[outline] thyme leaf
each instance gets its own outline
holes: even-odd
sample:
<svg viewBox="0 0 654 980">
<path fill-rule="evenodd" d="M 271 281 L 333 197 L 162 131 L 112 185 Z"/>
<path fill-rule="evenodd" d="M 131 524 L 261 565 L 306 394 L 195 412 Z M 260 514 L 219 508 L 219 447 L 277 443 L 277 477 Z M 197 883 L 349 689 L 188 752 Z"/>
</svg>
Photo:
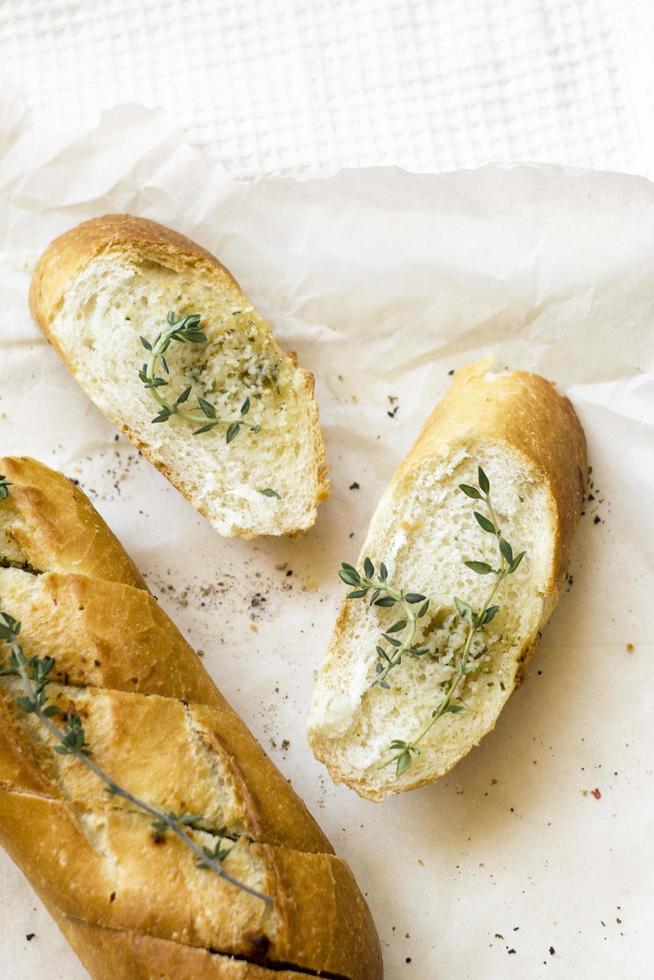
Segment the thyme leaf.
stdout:
<svg viewBox="0 0 654 980">
<path fill-rule="evenodd" d="M 48 703 L 47 686 L 52 680 L 55 661 L 52 657 L 26 657 L 19 642 L 21 623 L 6 612 L 0 612 L 0 639 L 8 644 L 10 652 L 7 664 L 0 672 L 3 676 L 16 675 L 21 679 L 23 693 L 17 697 L 17 703 L 22 710 L 35 716 L 59 744 L 54 747 L 57 754 L 73 756 L 103 782 L 109 795 L 121 797 L 152 818 L 154 832 L 160 836 L 168 832 L 173 832 L 194 855 L 198 866 L 212 871 L 224 880 L 268 904 L 272 904 L 272 899 L 230 875 L 221 865 L 230 850 L 222 847 L 222 836 L 213 851 L 197 844 L 185 828 L 196 829 L 202 818 L 199 814 L 164 812 L 145 802 L 118 784 L 93 760 L 91 747 L 87 744 L 82 718 L 73 710 L 63 711 L 58 705 Z M 64 723 L 62 727 L 51 720 L 58 715 Z"/>
<path fill-rule="evenodd" d="M 353 565 L 343 562 L 338 574 L 345 584 L 357 587 L 347 595 L 348 599 L 369 599 L 369 605 L 385 608 L 399 607 L 399 619 L 382 631 L 381 638 L 386 644 L 378 643 L 376 649 L 378 658 L 375 668 L 377 676 L 372 686 L 378 685 L 388 690 L 388 674 L 401 664 L 403 655 L 419 656 L 428 651 L 414 646 L 419 620 L 425 616 L 429 607 L 429 600 L 422 594 L 395 589 L 388 584 L 388 568 L 381 562 L 377 571 L 371 558 L 365 557 L 362 576 Z M 420 609 L 413 608 L 420 603 Z"/>
<path fill-rule="evenodd" d="M 468 498 L 482 501 L 486 504 L 487 515 L 475 510 L 473 514 L 477 523 L 484 532 L 494 535 L 498 547 L 499 567 L 495 570 L 488 562 L 477 560 L 466 560 L 464 565 L 480 576 L 493 575 L 493 583 L 480 610 L 476 612 L 469 602 L 454 596 L 454 605 L 458 614 L 467 626 L 466 637 L 462 648 L 455 658 L 454 671 L 430 717 L 416 735 L 408 741 L 396 739 L 389 746 L 392 754 L 379 765 L 379 769 L 395 763 L 397 778 L 411 767 L 414 757 L 420 754 L 419 745 L 439 719 L 448 713 L 458 714 L 466 711 L 466 705 L 461 700 L 461 694 L 467 677 L 479 670 L 480 660 L 473 654 L 473 639 L 499 612 L 500 606 L 491 604 L 503 580 L 515 572 L 525 555 L 524 550 L 514 557 L 512 547 L 503 536 L 490 496 L 490 480 L 480 465 L 478 471 L 478 487 L 460 483 L 459 488 Z"/>
<path fill-rule="evenodd" d="M 181 393 L 171 401 L 166 399 L 159 391 L 171 382 L 157 373 L 159 366 L 167 376 L 170 372 L 165 354 L 174 341 L 181 343 L 205 343 L 207 338 L 201 327 L 201 314 L 192 314 L 176 319 L 174 312 L 170 311 L 167 316 L 167 327 L 151 342 L 141 335 L 140 342 L 149 355 L 138 374 L 139 378 L 159 406 L 159 411 L 151 420 L 152 424 L 167 423 L 172 416 L 176 415 L 197 426 L 192 434 L 196 436 L 223 425 L 227 426 L 225 439 L 228 444 L 236 438 L 244 427 L 255 433 L 260 431 L 260 426 L 246 422 L 246 417 L 250 409 L 250 400 L 247 396 L 240 409 L 239 415 L 236 419 L 218 418 L 215 406 L 199 395 L 196 398 L 200 412 L 192 411 L 185 407 L 192 390 L 191 386 L 185 387 Z M 0 482 L 0 500 L 3 495 Z"/>
</svg>

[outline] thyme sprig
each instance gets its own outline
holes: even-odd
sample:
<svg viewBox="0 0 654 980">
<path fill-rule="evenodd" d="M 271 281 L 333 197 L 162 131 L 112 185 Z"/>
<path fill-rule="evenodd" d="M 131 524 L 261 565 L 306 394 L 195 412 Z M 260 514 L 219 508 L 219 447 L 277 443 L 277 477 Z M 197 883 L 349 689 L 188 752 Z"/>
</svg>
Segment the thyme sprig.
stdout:
<svg viewBox="0 0 654 980">
<path fill-rule="evenodd" d="M 400 606 L 401 610 L 400 618 L 381 633 L 381 638 L 386 642 L 386 647 L 380 641 L 376 647 L 377 656 L 376 671 L 377 676 L 373 684 L 388 689 L 387 677 L 393 669 L 401 665 L 403 655 L 421 656 L 428 652 L 428 648 L 414 645 L 419 620 L 425 616 L 429 607 L 429 600 L 424 595 L 394 589 L 388 582 L 388 570 L 385 564 L 381 561 L 377 575 L 374 563 L 366 556 L 363 565 L 363 576 L 350 564 L 343 562 L 339 571 L 340 579 L 350 586 L 355 586 L 355 590 L 347 594 L 348 599 L 369 599 L 369 606 L 388 607 Z"/>
<path fill-rule="evenodd" d="M 468 560 L 463 563 L 478 575 L 493 575 L 493 582 L 479 611 L 475 611 L 470 604 L 458 597 L 454 597 L 454 604 L 457 612 L 467 627 L 466 637 L 460 652 L 455 656 L 454 671 L 446 686 L 441 692 L 441 699 L 425 724 L 411 740 L 395 739 L 389 745 L 394 754 L 380 764 L 380 769 L 396 763 L 396 777 L 400 776 L 410 768 L 414 757 L 420 754 L 420 744 L 439 719 L 447 713 L 460 713 L 466 711 L 466 705 L 460 701 L 460 694 L 467 678 L 478 670 L 481 663 L 481 652 L 476 655 L 473 651 L 473 640 L 496 616 L 500 608 L 493 600 L 503 580 L 516 571 L 525 555 L 525 550 L 515 556 L 512 547 L 503 536 L 490 496 L 490 481 L 480 465 L 478 471 L 478 487 L 460 483 L 459 488 L 470 499 L 482 501 L 486 505 L 487 515 L 475 510 L 474 517 L 482 531 L 493 536 L 497 542 L 499 562 L 497 569 L 484 560 Z"/>
<path fill-rule="evenodd" d="M 91 748 L 87 743 L 83 724 L 79 714 L 73 711 L 65 711 L 55 704 L 49 703 L 47 685 L 51 683 L 55 660 L 51 657 L 26 657 L 18 640 L 21 628 L 20 622 L 5 612 L 0 612 L 0 639 L 8 644 L 11 652 L 6 666 L 0 670 L 0 676 L 18 676 L 22 684 L 23 692 L 17 699 L 18 706 L 27 714 L 33 714 L 58 742 L 54 750 L 61 755 L 72 755 L 104 783 L 110 796 L 119 796 L 152 818 L 153 831 L 160 838 L 167 832 L 173 832 L 194 854 L 197 866 L 211 870 L 224 880 L 268 904 L 272 904 L 272 899 L 229 874 L 221 865 L 231 849 L 222 847 L 224 838 L 220 838 L 214 849 L 198 846 L 184 828 L 197 828 L 202 815 L 166 813 L 148 804 L 118 784 L 93 760 Z M 58 716 L 64 723 L 62 728 L 52 720 Z"/>
<path fill-rule="evenodd" d="M 176 320 L 174 312 L 170 311 L 167 316 L 168 326 L 151 342 L 141 335 L 140 341 L 150 356 L 139 372 L 139 378 L 158 404 L 160 412 L 151 420 L 153 424 L 167 422 L 174 414 L 198 426 L 192 435 L 199 435 L 221 425 L 226 425 L 226 443 L 232 442 L 244 427 L 255 433 L 260 431 L 260 425 L 246 423 L 245 419 L 250 409 L 250 399 L 246 396 L 237 418 L 219 418 L 214 406 L 201 396 L 195 396 L 201 413 L 190 411 L 186 406 L 193 387 L 188 386 L 172 401 L 166 399 L 159 391 L 170 383 L 163 375 L 170 375 L 169 367 L 165 355 L 173 341 L 184 343 L 203 343 L 208 339 L 200 326 L 202 314 L 189 314 Z M 163 374 L 156 373 L 160 366 Z"/>
<path fill-rule="evenodd" d="M 0 474 L 0 500 L 9 497 L 9 488 L 12 484 L 9 482 L 5 476 Z"/>
</svg>

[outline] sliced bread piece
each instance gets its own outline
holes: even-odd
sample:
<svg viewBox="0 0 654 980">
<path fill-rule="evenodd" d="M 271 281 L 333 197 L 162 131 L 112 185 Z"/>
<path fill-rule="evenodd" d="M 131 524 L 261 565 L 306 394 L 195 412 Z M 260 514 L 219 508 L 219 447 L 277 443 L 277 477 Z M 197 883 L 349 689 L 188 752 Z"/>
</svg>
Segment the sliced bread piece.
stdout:
<svg viewBox="0 0 654 980">
<path fill-rule="evenodd" d="M 353 596 L 343 602 L 325 664 L 318 678 L 310 712 L 309 739 L 316 757 L 326 764 L 334 781 L 347 783 L 362 796 L 375 800 L 425 784 L 444 774 L 494 727 L 503 705 L 519 683 L 543 627 L 555 606 L 568 562 L 571 540 L 583 503 L 587 470 L 584 433 L 570 402 L 542 377 L 521 372 L 491 374 L 488 360 L 458 371 L 453 385 L 433 413 L 383 495 L 373 516 L 357 570 L 347 564 L 340 571 Z"/>
<path fill-rule="evenodd" d="M 202 663 L 146 589 L 120 545 L 85 496 L 64 477 L 31 459 L 1 458 L 0 544 L 0 844 L 24 871 L 94 978 L 256 978 L 306 975 L 357 980 L 382 980 L 381 950 L 370 913 L 346 863 L 334 856 L 330 845 L 299 798 L 213 684 Z"/>
<path fill-rule="evenodd" d="M 314 524 L 319 500 L 327 495 L 325 456 L 315 400 L 313 376 L 297 366 L 294 355 L 282 352 L 269 326 L 252 307 L 231 275 L 211 254 L 182 236 L 150 221 L 125 215 L 111 215 L 82 223 L 53 242 L 41 258 L 33 276 L 29 300 L 33 316 L 93 401 L 222 534 L 229 536 L 282 535 L 306 529 Z M 160 347 L 148 351 L 140 338 L 152 347 L 160 336 Z M 177 323 L 176 333 L 165 343 Z"/>
</svg>

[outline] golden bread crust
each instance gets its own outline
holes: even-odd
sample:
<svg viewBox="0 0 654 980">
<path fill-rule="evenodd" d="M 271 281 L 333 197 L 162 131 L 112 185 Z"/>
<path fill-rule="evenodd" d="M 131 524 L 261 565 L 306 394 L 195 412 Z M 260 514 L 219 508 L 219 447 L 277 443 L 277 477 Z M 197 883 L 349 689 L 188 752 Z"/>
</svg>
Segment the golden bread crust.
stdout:
<svg viewBox="0 0 654 980">
<path fill-rule="evenodd" d="M 52 327 L 53 321 L 62 305 L 67 287 L 93 259 L 107 252 L 119 252 L 126 261 L 153 261 L 181 273 L 191 269 L 197 275 L 207 278 L 217 290 L 228 290 L 247 302 L 242 290 L 229 271 L 209 252 L 181 234 L 150 220 L 123 214 L 111 214 L 83 222 L 54 240 L 42 255 L 34 271 L 29 292 L 29 305 L 34 319 L 74 375 L 75 370 Z M 301 383 L 306 391 L 311 414 L 311 437 L 316 476 L 316 505 L 329 495 L 328 468 L 314 395 L 315 379 L 309 371 L 299 368 Z M 146 442 L 135 434 L 125 419 L 118 414 L 107 416 L 126 436 L 200 512 L 207 516 L 205 507 L 195 503 L 193 491 L 164 459 L 157 456 Z M 315 515 L 308 526 L 287 529 L 289 535 L 306 528 L 315 522 Z M 253 536 L 245 530 L 239 533 L 245 537 Z"/>
<path fill-rule="evenodd" d="M 253 861 L 264 870 L 260 885 L 273 899 L 273 908 L 196 866 L 193 855 L 173 837 L 157 842 L 148 817 L 117 809 L 93 810 L 0 786 L 0 841 L 49 906 L 55 905 L 62 914 L 112 930 L 141 932 L 162 939 L 234 955 L 262 965 L 290 964 L 306 970 L 334 973 L 344 977 L 378 977 L 381 963 L 368 910 L 347 866 L 332 855 L 301 852 L 271 845 L 237 841 L 225 863 L 226 870 L 242 879 Z"/>
<path fill-rule="evenodd" d="M 28 457 L 5 457 L 0 460 L 1 471 L 11 484 L 11 491 L 0 512 L 0 543 L 4 535 L 19 552 L 23 561 L 37 570 L 49 570 L 70 573 L 77 572 L 104 580 L 120 582 L 142 589 L 146 588 L 145 582 L 134 564 L 81 489 L 63 475 Z"/>
<path fill-rule="evenodd" d="M 493 360 L 487 359 L 467 366 L 456 373 L 453 384 L 431 414 L 392 480 L 398 482 L 424 457 L 450 454 L 458 446 L 466 446 L 469 441 L 503 444 L 527 459 L 536 479 L 547 488 L 555 517 L 554 559 L 549 587 L 552 594 L 557 596 L 568 565 L 572 538 L 582 510 L 587 476 L 586 442 L 582 427 L 569 399 L 557 393 L 555 384 L 538 375 L 520 371 L 496 374 L 489 373 Z"/>
<path fill-rule="evenodd" d="M 146 257 L 155 261 L 164 261 L 169 267 L 181 271 L 191 266 L 205 270 L 209 276 L 218 276 L 240 293 L 240 287 L 228 271 L 211 253 L 184 236 L 153 221 L 124 214 L 110 214 L 83 222 L 55 239 L 42 255 L 34 271 L 29 294 L 30 309 L 34 318 L 56 347 L 56 337 L 49 334 L 48 329 L 62 302 L 69 282 L 82 271 L 87 264 L 102 253 L 109 251 L 120 251 L 127 257 Z"/>
<path fill-rule="evenodd" d="M 80 958 L 94 980 L 114 980 L 118 977 L 133 980 L 242 980 L 296 980 L 307 975 L 290 970 L 272 970 L 246 961 L 232 958 L 202 948 L 187 946 L 134 931 L 109 929 L 50 910 L 64 935 L 79 952 Z"/>
<path fill-rule="evenodd" d="M 199 659 L 150 594 L 123 549 L 77 487 L 35 461 L 5 457 L 0 466 L 12 483 L 8 497 L 0 501 L 0 523 L 10 550 L 20 541 L 22 560 L 0 568 L 0 608 L 22 621 L 21 640 L 26 656 L 54 656 L 56 665 L 49 697 L 63 709 L 79 712 L 96 761 L 121 783 L 163 810 L 204 813 L 198 842 L 204 832 L 231 838 L 225 869 L 273 897 L 272 907 L 195 865 L 192 853 L 170 834 L 158 840 L 148 816 L 106 793 L 102 784 L 74 758 L 53 753 L 54 742 L 37 720 L 17 707 L 18 681 L 5 677 L 0 691 L 0 840 L 31 881 L 94 976 L 222 978 L 240 980 L 322 971 L 355 980 L 378 980 L 382 975 L 379 941 L 369 912 L 348 867 L 339 859 L 301 801 L 215 687 Z"/>
<path fill-rule="evenodd" d="M 521 683 L 527 665 L 538 645 L 541 630 L 556 605 L 569 562 L 572 539 L 583 508 L 587 476 L 586 446 L 584 432 L 570 401 L 558 393 L 554 384 L 537 375 L 519 371 L 501 374 L 490 374 L 492 359 L 485 359 L 458 370 L 452 385 L 430 415 L 406 456 L 391 479 L 388 490 L 401 498 L 404 485 L 411 486 L 415 472 L 425 460 L 446 460 L 462 450 L 475 457 L 477 448 L 500 446 L 521 457 L 536 482 L 544 488 L 550 514 L 552 557 L 548 580 L 545 584 L 540 618 L 535 618 L 517 653 L 515 674 L 509 694 Z M 378 802 L 388 795 L 407 791 L 432 782 L 444 773 L 394 780 L 383 786 L 371 786 L 364 775 L 361 779 L 346 777 L 332 757 L 327 741 L 310 731 L 310 744 L 317 759 L 325 764 L 334 782 L 344 782 L 364 798 Z M 352 604 L 345 601 L 341 606 L 330 644 L 328 659 L 344 644 L 351 630 L 355 614 Z M 495 726 L 495 720 L 479 732 L 477 742 Z"/>
</svg>

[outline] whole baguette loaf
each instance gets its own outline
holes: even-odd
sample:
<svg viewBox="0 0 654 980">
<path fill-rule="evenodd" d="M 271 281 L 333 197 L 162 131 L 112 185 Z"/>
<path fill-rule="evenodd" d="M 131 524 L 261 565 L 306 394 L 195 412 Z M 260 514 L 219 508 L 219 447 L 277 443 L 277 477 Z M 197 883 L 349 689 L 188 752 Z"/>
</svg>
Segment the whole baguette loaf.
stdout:
<svg viewBox="0 0 654 980">
<path fill-rule="evenodd" d="M 333 855 L 332 848 L 304 806 L 212 682 L 200 660 L 146 589 L 134 566 L 83 493 L 66 478 L 30 458 L 1 458 L 0 470 L 9 482 L 9 495 L 0 501 L 0 609 L 21 622 L 20 639 L 25 657 L 54 657 L 55 665 L 47 690 L 49 702 L 82 719 L 92 758 L 116 783 L 163 812 L 199 814 L 189 834 L 198 845 L 211 848 L 225 837 L 231 850 L 222 863 L 226 873 L 273 899 L 268 904 L 196 864 L 193 854 L 172 833 L 157 834 L 150 817 L 121 797 L 108 794 L 103 783 L 74 756 L 56 754 L 56 742 L 35 715 L 19 708 L 20 678 L 0 677 L 0 842 L 23 870 L 94 978 L 244 980 L 315 975 L 366 980 L 383 976 L 379 943 L 371 916 L 347 865 Z M 7 663 L 8 646 L 1 644 L 2 665 Z"/>
<path fill-rule="evenodd" d="M 377 682 L 383 663 L 375 649 L 380 643 L 393 653 L 392 641 L 403 634 L 399 629 L 390 641 L 381 637 L 403 614 L 353 598 L 343 601 L 324 666 L 319 675 L 310 713 L 309 737 L 315 756 L 326 764 L 334 781 L 346 783 L 363 796 L 375 800 L 428 783 L 443 775 L 493 728 L 504 704 L 521 680 L 527 662 L 556 603 L 568 563 L 573 533 L 582 509 L 587 468 L 584 433 L 571 404 L 544 378 L 522 372 L 490 374 L 491 361 L 483 361 L 456 372 L 454 383 L 433 412 L 381 498 L 371 522 L 358 567 L 362 576 L 366 556 L 378 570 L 383 561 L 393 588 L 429 598 L 429 609 L 419 621 L 413 647 L 425 652 L 403 654 L 401 663 L 387 674 L 388 689 Z M 394 760 L 431 719 L 455 675 L 469 629 L 453 600 L 458 596 L 479 612 L 488 593 L 491 568 L 498 567 L 498 539 L 482 530 L 473 513 L 476 507 L 487 518 L 482 498 L 471 500 L 459 485 L 477 486 L 479 465 L 490 480 L 490 492 L 502 535 L 513 547 L 514 555 L 527 552 L 514 573 L 503 579 L 493 600 L 500 607 L 477 637 L 479 664 L 458 688 L 453 710 L 439 716 L 414 752 L 407 749 L 400 766 Z M 463 563 L 468 561 L 484 563 L 476 571 Z"/>
<path fill-rule="evenodd" d="M 324 448 L 315 400 L 313 376 L 297 366 L 295 355 L 282 352 L 269 326 L 250 304 L 233 277 L 210 253 L 181 235 L 152 221 L 126 215 L 110 215 L 82 223 L 52 242 L 35 268 L 30 291 L 30 306 L 35 320 L 93 401 L 222 534 L 245 536 L 290 534 L 313 526 L 319 501 L 328 494 Z M 140 338 L 151 344 L 166 327 L 169 312 L 176 318 L 198 313 L 205 341 L 174 342 L 152 372 L 162 383 L 154 389 L 171 405 L 188 389 L 178 410 L 191 412 L 201 421 L 191 422 L 177 414 L 153 424 L 160 407 L 138 373 L 148 356 Z M 230 419 L 244 421 L 233 441 L 226 442 Z M 204 409 L 227 421 L 207 431 L 197 432 L 212 421 Z"/>
</svg>

